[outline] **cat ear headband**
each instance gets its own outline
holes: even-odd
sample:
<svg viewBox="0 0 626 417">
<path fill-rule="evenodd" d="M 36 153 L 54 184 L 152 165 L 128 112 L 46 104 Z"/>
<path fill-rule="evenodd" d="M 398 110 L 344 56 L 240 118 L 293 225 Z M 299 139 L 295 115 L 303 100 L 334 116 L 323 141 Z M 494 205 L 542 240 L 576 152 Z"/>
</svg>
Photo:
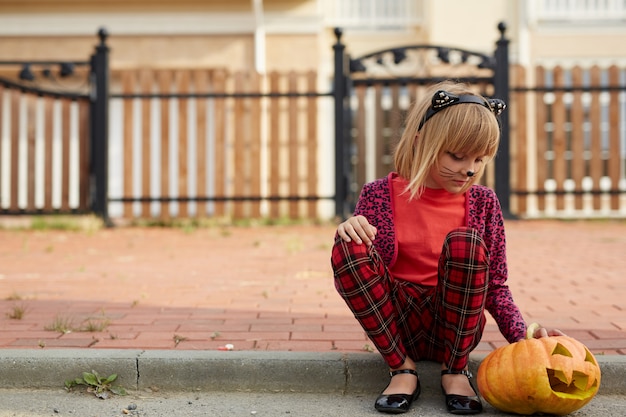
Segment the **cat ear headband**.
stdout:
<svg viewBox="0 0 626 417">
<path fill-rule="evenodd" d="M 492 111 L 497 117 L 506 109 L 506 104 L 503 100 L 497 99 L 484 99 L 481 97 L 473 95 L 462 95 L 458 96 L 443 90 L 438 90 L 433 96 L 431 105 L 428 109 L 425 116 L 419 125 L 418 130 L 419 132 L 421 130 L 425 122 L 440 111 L 453 105 L 465 103 L 473 103 L 482 105 Z"/>
</svg>

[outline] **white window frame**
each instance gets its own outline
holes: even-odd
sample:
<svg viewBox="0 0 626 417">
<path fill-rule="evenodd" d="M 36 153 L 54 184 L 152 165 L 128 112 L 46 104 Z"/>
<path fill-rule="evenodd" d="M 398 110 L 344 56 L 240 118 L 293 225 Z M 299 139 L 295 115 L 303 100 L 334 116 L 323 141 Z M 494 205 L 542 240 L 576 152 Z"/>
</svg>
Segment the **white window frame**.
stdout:
<svg viewBox="0 0 626 417">
<path fill-rule="evenodd" d="M 326 25 L 330 27 L 339 27 L 360 30 L 403 30 L 423 24 L 424 8 L 424 0 L 323 0 L 323 5 Z"/>
<path fill-rule="evenodd" d="M 621 24 L 626 21 L 626 1 L 622 0 L 533 0 L 526 2 L 528 16 L 531 23 L 540 24 L 587 24 L 594 25 Z"/>
</svg>

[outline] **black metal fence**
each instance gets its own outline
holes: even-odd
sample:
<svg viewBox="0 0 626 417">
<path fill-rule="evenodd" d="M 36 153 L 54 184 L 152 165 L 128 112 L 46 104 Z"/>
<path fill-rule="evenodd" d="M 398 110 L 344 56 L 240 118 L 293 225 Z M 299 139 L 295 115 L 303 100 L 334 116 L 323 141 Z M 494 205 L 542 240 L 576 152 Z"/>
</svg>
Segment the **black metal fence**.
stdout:
<svg viewBox="0 0 626 417">
<path fill-rule="evenodd" d="M 357 110 L 353 103 L 359 89 L 380 87 L 387 89 L 398 87 L 411 97 L 415 96 L 417 87 L 446 79 L 454 79 L 480 86 L 481 92 L 508 101 L 509 90 L 508 53 L 509 40 L 505 36 L 506 25 L 499 24 L 500 35 L 493 56 L 456 48 L 428 45 L 410 45 L 372 53 L 352 59 L 342 41 L 342 30 L 335 29 L 336 41 L 334 45 L 334 73 L 332 91 L 315 94 L 319 96 L 330 96 L 334 97 L 335 143 L 335 191 L 322 198 L 334 199 L 336 217 L 343 218 L 349 215 L 364 178 L 356 173 L 364 161 L 358 161 L 358 155 L 362 155 L 363 143 L 357 138 L 367 130 L 353 124 Z M 98 33 L 99 41 L 89 62 L 76 62 L 72 64 L 88 67 L 88 92 L 63 92 L 29 88 L 26 84 L 0 79 L 0 86 L 6 90 L 22 91 L 38 97 L 61 97 L 70 100 L 89 100 L 88 115 L 79 117 L 81 137 L 88 136 L 81 146 L 82 155 L 86 155 L 80 164 L 84 175 L 80 191 L 83 204 L 72 210 L 66 203 L 60 209 L 51 205 L 37 208 L 29 202 L 26 208 L 18 204 L 16 180 L 20 171 L 16 169 L 12 171 L 11 202 L 8 207 L 0 207 L 0 213 L 8 214 L 91 211 L 110 223 L 108 210 L 109 118 L 110 81 L 108 35 L 105 29 L 100 29 Z M 505 215 L 509 214 L 510 181 L 509 176 L 509 127 L 508 116 L 505 111 L 502 118 L 502 136 L 501 147 L 496 160 L 495 187 L 500 198 Z M 370 76 L 367 69 L 377 66 L 398 66 L 409 61 L 411 54 L 429 54 L 438 60 L 437 74 Z M 455 73 L 451 68 L 474 67 L 478 75 Z M 51 65 L 63 62 L 0 62 L 0 64 Z M 17 123 L 18 117 L 13 117 L 16 121 L 11 128 L 15 131 L 13 145 L 17 146 L 19 133 Z M 289 195 L 286 200 L 321 198 L 313 196 Z M 207 93 L 204 98 L 227 98 L 224 93 Z M 143 201 L 150 196 L 143 196 L 136 201 Z M 396 120 L 396 132 L 401 128 Z M 0 181 L 0 194 L 2 186 L 7 182 Z M 126 94 L 117 96 L 123 98 L 128 98 Z M 242 199 L 241 195 L 232 199 Z M 19 163 L 13 159 L 12 164 Z"/>
</svg>

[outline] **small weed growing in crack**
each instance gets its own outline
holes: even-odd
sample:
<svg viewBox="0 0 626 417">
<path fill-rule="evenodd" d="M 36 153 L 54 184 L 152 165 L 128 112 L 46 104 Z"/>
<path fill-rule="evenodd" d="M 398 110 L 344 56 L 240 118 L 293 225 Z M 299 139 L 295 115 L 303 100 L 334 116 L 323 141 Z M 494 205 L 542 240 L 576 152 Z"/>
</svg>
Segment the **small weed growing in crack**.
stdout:
<svg viewBox="0 0 626 417">
<path fill-rule="evenodd" d="M 117 374 L 113 374 L 105 378 L 100 376 L 97 372 L 92 370 L 92 372 L 83 372 L 82 376 L 83 377 L 65 381 L 65 390 L 70 391 L 75 387 L 80 385 L 87 387 L 87 392 L 93 393 L 97 398 L 104 399 L 109 398 L 110 394 L 121 395 L 127 395 L 126 390 L 122 387 L 112 385 L 117 378 Z"/>
<path fill-rule="evenodd" d="M 14 305 L 11 311 L 7 313 L 6 314 L 8 318 L 16 320 L 22 320 L 26 312 L 26 307 L 22 305 Z"/>
</svg>

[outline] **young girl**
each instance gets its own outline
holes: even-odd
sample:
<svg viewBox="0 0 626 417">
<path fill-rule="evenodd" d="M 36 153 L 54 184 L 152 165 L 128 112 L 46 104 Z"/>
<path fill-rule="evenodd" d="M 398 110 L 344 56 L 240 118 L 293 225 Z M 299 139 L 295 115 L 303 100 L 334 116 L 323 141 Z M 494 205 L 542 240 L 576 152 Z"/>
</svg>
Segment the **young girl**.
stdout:
<svg viewBox="0 0 626 417">
<path fill-rule="evenodd" d="M 467 367 L 470 352 L 479 344 L 485 324 L 485 309 L 493 316 L 506 340 L 512 342 L 525 338 L 527 327 L 506 283 L 507 277 L 506 251 L 503 219 L 498 199 L 492 189 L 476 184 L 487 162 L 495 156 L 499 143 L 500 132 L 497 117 L 507 106 L 500 100 L 488 100 L 474 93 L 465 85 L 447 82 L 432 86 L 410 112 L 404 132 L 393 156 L 397 172 L 364 185 L 353 216 L 338 226 L 331 257 L 336 287 L 389 367 L 391 380 L 374 405 L 380 412 L 405 413 L 421 392 L 415 361 L 429 360 L 441 363 L 441 386 L 448 411 L 455 414 L 474 414 L 482 411 L 482 404 L 470 381 L 472 376 Z M 557 330 L 538 329 L 533 336 L 538 337 L 560 334 Z"/>
</svg>

